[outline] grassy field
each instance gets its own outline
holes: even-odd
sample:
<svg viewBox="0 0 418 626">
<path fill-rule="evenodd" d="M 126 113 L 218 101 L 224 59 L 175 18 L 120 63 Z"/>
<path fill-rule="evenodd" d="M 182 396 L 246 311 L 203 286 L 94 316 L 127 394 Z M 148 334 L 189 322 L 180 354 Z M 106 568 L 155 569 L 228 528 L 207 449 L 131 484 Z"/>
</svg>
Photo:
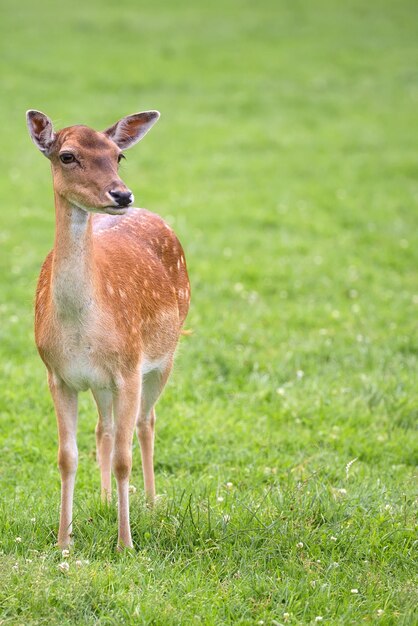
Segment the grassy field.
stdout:
<svg viewBox="0 0 418 626">
<path fill-rule="evenodd" d="M 213 0 L 209 3 L 161 0 L 151 3 L 98 1 L 63 3 L 2 0 L 0 24 L 2 124 L 0 238 L 0 625 L 243 624 L 417 624 L 417 582 L 417 375 L 418 247 L 417 120 L 418 10 L 413 0 L 369 2 Z M 122 176 L 135 193 L 138 204 L 163 215 L 177 232 L 186 250 L 194 300 L 187 324 L 194 334 L 182 339 L 173 376 L 157 408 L 156 473 L 160 504 L 152 513 L 144 507 L 139 448 L 135 441 L 131 509 L 135 552 L 116 553 L 116 508 L 100 505 L 94 434 L 96 415 L 90 395 L 81 395 L 79 430 L 80 459 L 75 498 L 74 542 L 66 572 L 58 568 L 64 557 L 55 546 L 58 519 L 59 485 L 55 420 L 42 364 L 34 348 L 32 302 L 39 267 L 53 240 L 54 216 L 49 164 L 29 141 L 23 116 L 28 107 L 44 110 L 59 127 L 81 122 L 103 129 L 127 113 L 152 108 L 161 110 L 162 119 L 141 144 L 129 152 Z"/>
</svg>

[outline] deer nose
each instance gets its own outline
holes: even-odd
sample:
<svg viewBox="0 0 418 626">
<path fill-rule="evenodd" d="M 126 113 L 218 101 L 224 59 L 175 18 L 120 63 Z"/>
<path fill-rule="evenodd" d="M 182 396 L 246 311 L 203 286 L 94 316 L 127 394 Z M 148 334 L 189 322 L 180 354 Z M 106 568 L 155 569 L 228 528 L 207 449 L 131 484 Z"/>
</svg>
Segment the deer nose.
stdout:
<svg viewBox="0 0 418 626">
<path fill-rule="evenodd" d="M 131 191 L 130 190 L 126 191 L 121 191 L 115 190 L 113 191 L 109 191 L 109 195 L 116 201 L 118 205 L 122 207 L 126 207 L 130 205 L 133 201 L 133 196 Z"/>
</svg>

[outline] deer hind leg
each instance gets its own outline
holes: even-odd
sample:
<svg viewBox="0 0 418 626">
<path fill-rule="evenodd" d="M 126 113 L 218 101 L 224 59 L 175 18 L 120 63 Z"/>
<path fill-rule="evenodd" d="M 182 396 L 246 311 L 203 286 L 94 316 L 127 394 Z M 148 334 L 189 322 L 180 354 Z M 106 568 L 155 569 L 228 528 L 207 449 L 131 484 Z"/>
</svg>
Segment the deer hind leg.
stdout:
<svg viewBox="0 0 418 626">
<path fill-rule="evenodd" d="M 94 390 L 93 394 L 97 407 L 99 416 L 96 428 L 96 440 L 97 460 L 99 465 L 101 476 L 101 497 L 103 502 L 110 502 L 111 498 L 111 455 L 113 447 L 113 428 L 112 411 L 113 401 L 112 392 L 107 390 Z"/>
<path fill-rule="evenodd" d="M 113 394 L 113 401 L 115 422 L 114 431 L 114 441 L 112 457 L 112 464 L 117 483 L 118 499 L 118 547 L 133 547 L 130 528 L 129 509 L 129 481 L 132 464 L 132 439 L 140 404 L 140 375 L 135 376 L 125 381 L 124 385 Z"/>
<path fill-rule="evenodd" d="M 55 407 L 57 420 L 59 444 L 58 457 L 58 463 L 61 476 L 61 494 L 60 517 L 58 536 L 58 544 L 60 548 L 66 548 L 71 543 L 73 500 L 76 473 L 78 462 L 78 453 L 76 440 L 77 418 L 77 393 L 49 372 L 48 377 L 48 383 Z"/>
<path fill-rule="evenodd" d="M 154 444 L 155 424 L 156 418 L 154 406 L 163 389 L 171 370 L 171 362 L 170 365 L 163 370 L 156 369 L 149 372 L 143 376 L 142 385 L 141 405 L 137 420 L 136 426 L 137 434 L 141 449 L 142 464 L 145 493 L 148 504 L 151 505 L 155 502 L 155 489 L 154 466 Z"/>
</svg>

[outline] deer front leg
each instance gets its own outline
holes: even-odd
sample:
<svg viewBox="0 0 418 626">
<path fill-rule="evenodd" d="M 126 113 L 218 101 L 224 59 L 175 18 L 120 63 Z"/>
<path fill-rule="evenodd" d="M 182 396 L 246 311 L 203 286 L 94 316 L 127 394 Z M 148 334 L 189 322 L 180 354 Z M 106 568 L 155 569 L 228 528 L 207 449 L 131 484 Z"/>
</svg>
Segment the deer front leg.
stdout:
<svg viewBox="0 0 418 626">
<path fill-rule="evenodd" d="M 58 464 L 61 476 L 61 494 L 60 517 L 58 536 L 58 546 L 65 549 L 71 543 L 73 499 L 76 471 L 78 463 L 78 454 L 76 438 L 77 420 L 77 392 L 71 389 L 61 380 L 49 372 L 48 381 L 55 408 L 57 420 L 59 444 L 58 457 Z"/>
<path fill-rule="evenodd" d="M 140 403 L 140 378 L 138 374 L 135 379 L 125 383 L 114 395 L 114 415 L 115 419 L 114 442 L 112 464 L 117 483 L 118 501 L 118 548 L 133 547 L 130 528 L 129 509 L 129 481 L 132 464 L 132 439 Z"/>
</svg>

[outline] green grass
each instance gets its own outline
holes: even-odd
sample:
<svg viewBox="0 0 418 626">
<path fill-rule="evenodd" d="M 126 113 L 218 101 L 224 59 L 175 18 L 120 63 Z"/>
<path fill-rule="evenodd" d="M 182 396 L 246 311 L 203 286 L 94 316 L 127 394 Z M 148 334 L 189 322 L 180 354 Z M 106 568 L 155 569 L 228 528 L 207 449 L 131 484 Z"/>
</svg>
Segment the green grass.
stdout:
<svg viewBox="0 0 418 626">
<path fill-rule="evenodd" d="M 417 365 L 418 247 L 416 114 L 417 110 L 417 7 L 413 0 L 371 2 L 214 0 L 207 2 L 38 2 L 3 0 L 1 26 L 2 149 L 0 155 L 0 316 L 0 625 L 223 624 L 313 624 L 319 615 L 325 624 L 417 624 L 417 586 Z M 195 332 L 182 340 L 174 373 L 158 408 L 156 451 L 157 490 L 163 497 L 154 513 L 144 508 L 139 449 L 135 442 L 131 511 L 135 552 L 116 554 L 116 509 L 101 507 L 94 444 L 95 411 L 89 395 L 81 395 L 79 429 L 80 460 L 75 499 L 74 545 L 66 574 L 57 568 L 63 557 L 55 547 L 59 493 L 54 413 L 32 334 L 32 299 L 40 264 L 52 244 L 54 224 L 52 192 L 48 164 L 29 141 L 23 119 L 26 108 L 41 108 L 60 126 L 82 123 L 103 129 L 127 113 L 154 107 L 162 112 L 161 121 L 139 146 L 129 152 L 123 175 L 140 204 L 164 216 L 174 227 L 186 250 L 194 298 L 187 326 Z"/>
</svg>

